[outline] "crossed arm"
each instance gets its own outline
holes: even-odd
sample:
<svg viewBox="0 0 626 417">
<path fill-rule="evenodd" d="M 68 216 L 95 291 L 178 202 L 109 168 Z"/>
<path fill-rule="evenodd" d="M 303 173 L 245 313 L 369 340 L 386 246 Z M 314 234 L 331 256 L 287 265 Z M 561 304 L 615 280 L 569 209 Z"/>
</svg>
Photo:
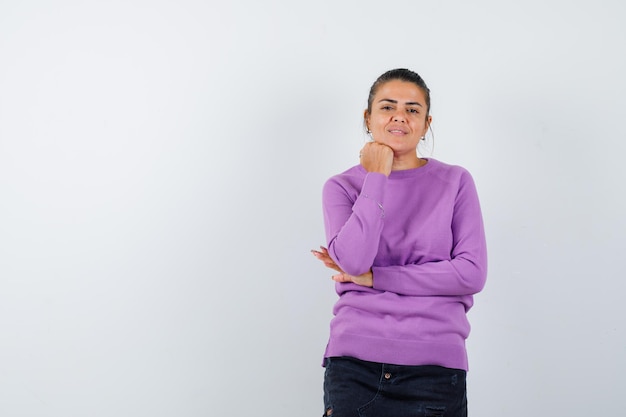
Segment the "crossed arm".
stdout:
<svg viewBox="0 0 626 417">
<path fill-rule="evenodd" d="M 336 272 L 332 277 L 335 282 L 350 283 L 405 295 L 424 296 L 470 295 L 481 291 L 485 284 L 487 268 L 486 248 L 483 224 L 478 199 L 473 181 L 468 176 L 459 188 L 454 205 L 454 214 L 450 225 L 453 237 L 452 246 L 448 257 L 417 263 L 401 265 L 377 266 L 372 265 L 373 255 L 378 247 L 379 217 L 376 206 L 369 198 L 354 205 L 331 194 L 331 201 L 342 201 L 334 204 L 329 212 L 334 218 L 339 217 L 338 221 L 327 231 L 330 237 L 328 249 L 322 246 L 319 250 L 312 250 L 312 254 L 326 266 Z M 360 249 L 357 253 L 346 251 L 346 241 L 351 245 L 358 244 Z M 337 237 L 342 233 L 348 233 L 341 238 L 342 246 L 337 246 Z M 374 185 L 367 180 L 364 188 Z"/>
</svg>

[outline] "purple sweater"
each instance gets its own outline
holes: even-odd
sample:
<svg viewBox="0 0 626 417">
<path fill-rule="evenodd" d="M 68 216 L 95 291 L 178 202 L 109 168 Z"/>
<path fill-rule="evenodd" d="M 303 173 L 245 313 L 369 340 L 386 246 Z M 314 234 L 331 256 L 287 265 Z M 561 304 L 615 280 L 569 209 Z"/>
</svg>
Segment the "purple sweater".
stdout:
<svg viewBox="0 0 626 417">
<path fill-rule="evenodd" d="M 350 283 L 336 283 L 339 299 L 334 307 L 325 357 L 349 356 L 369 361 L 402 365 L 433 365 L 468 370 L 465 342 L 470 330 L 466 314 L 473 304 L 473 294 L 482 290 L 486 279 L 487 257 L 483 223 L 477 193 L 471 175 L 461 167 L 448 165 L 431 158 L 422 168 L 390 172 L 389 177 L 378 173 L 369 173 L 359 164 L 329 179 L 323 187 L 323 208 L 327 242 L 330 255 L 347 274 L 358 275 L 373 269 L 373 289 Z"/>
</svg>

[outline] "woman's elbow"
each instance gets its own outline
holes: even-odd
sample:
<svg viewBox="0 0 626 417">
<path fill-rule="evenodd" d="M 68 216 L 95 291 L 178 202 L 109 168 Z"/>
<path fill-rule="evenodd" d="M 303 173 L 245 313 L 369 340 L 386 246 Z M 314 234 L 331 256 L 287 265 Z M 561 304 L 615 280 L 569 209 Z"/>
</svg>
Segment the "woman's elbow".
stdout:
<svg viewBox="0 0 626 417">
<path fill-rule="evenodd" d="M 475 294 L 480 292 L 484 289 L 486 282 L 487 274 L 487 270 L 486 266 L 478 265 L 474 265 L 473 271 L 469 275 L 466 280 L 466 285 L 468 294 Z"/>
<path fill-rule="evenodd" d="M 372 267 L 374 256 L 368 256 L 368 254 L 363 252 L 357 255 L 353 253 L 347 254 L 340 254 L 336 247 L 328 248 L 332 258 L 344 273 L 354 276 L 358 276 L 367 273 Z"/>
</svg>

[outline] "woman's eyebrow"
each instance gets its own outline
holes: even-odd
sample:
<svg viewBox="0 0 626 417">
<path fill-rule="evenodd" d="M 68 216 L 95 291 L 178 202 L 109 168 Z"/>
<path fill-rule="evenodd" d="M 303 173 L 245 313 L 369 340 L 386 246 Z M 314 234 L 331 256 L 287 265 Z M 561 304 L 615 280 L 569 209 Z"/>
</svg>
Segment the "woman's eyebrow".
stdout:
<svg viewBox="0 0 626 417">
<path fill-rule="evenodd" d="M 397 104 L 399 102 L 396 100 L 384 98 L 378 101 L 380 102 L 389 102 L 393 104 Z M 424 106 L 421 103 L 417 102 L 406 102 L 405 105 L 416 105 L 422 107 Z"/>
</svg>

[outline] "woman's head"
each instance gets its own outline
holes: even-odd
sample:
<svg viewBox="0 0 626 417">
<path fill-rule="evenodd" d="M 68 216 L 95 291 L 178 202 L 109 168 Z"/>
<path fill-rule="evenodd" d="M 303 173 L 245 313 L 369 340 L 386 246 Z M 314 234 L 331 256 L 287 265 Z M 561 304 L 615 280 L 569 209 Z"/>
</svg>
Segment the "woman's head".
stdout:
<svg viewBox="0 0 626 417">
<path fill-rule="evenodd" d="M 371 87 L 368 102 L 368 106 L 364 113 L 364 121 L 366 129 L 374 141 L 389 146 L 394 152 L 395 156 L 408 155 L 414 159 L 418 144 L 425 136 L 430 126 L 431 121 L 430 110 L 430 92 L 424 81 L 418 74 L 406 69 L 396 69 L 387 72 L 380 76 Z"/>
<path fill-rule="evenodd" d="M 400 68 L 396 69 L 390 70 L 381 75 L 373 84 L 370 89 L 368 100 L 367 113 L 371 113 L 373 100 L 380 87 L 386 83 L 393 80 L 397 80 L 409 83 L 412 83 L 422 90 L 426 101 L 426 112 L 425 116 L 428 117 L 430 110 L 430 91 L 425 82 L 419 74 L 407 69 Z"/>
</svg>

